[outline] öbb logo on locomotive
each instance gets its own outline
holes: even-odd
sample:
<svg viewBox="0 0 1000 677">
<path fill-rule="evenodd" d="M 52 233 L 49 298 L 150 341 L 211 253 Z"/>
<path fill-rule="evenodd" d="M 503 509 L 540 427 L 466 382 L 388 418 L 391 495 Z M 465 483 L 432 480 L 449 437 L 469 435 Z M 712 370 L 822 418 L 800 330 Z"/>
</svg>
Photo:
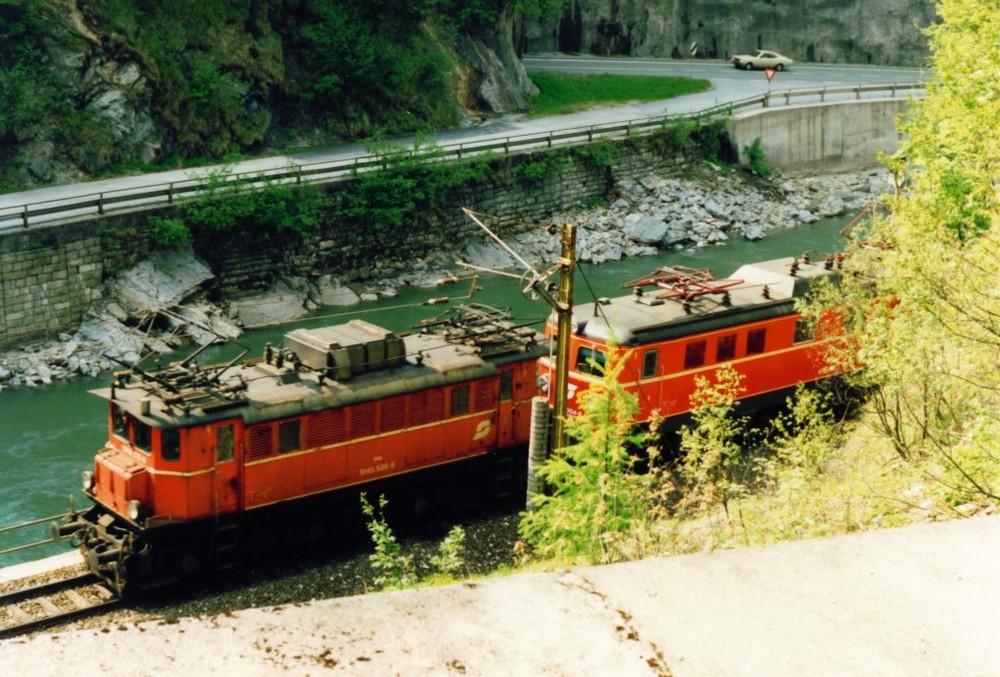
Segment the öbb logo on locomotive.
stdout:
<svg viewBox="0 0 1000 677">
<path fill-rule="evenodd" d="M 119 594 L 226 570 L 252 560 L 257 553 L 332 542 L 361 523 L 359 493 L 386 494 L 394 505 L 413 513 L 489 504 L 513 508 L 524 503 L 532 402 L 538 395 L 555 398 L 555 361 L 549 351 L 558 325 L 551 317 L 542 332 L 513 323 L 505 313 L 472 303 L 420 324 L 420 331 L 398 334 L 363 321 L 287 332 L 280 348 L 267 346 L 262 357 L 200 368 L 191 358 L 154 372 L 135 368 L 116 373 L 110 386 L 93 392 L 108 401 L 108 439 L 84 477 L 84 491 L 93 505 L 52 526 L 56 537 L 72 536 L 92 570 Z M 820 380 L 835 370 L 824 357 L 826 345 L 838 335 L 835 320 L 810 328 L 794 307 L 816 281 L 838 279 L 840 257 L 789 258 L 744 265 L 726 279 L 714 279 L 707 270 L 666 267 L 625 284 L 633 293 L 575 307 L 569 342 L 568 392 L 581 393 L 597 381 L 609 351 L 619 346 L 628 352 L 620 380 L 639 399 L 641 423 L 657 415 L 670 419 L 688 413 L 696 377 L 728 363 L 744 376 L 746 403 L 756 407 L 779 399 L 800 384 Z M 569 401 L 568 416 L 578 415 L 575 396 Z"/>
</svg>

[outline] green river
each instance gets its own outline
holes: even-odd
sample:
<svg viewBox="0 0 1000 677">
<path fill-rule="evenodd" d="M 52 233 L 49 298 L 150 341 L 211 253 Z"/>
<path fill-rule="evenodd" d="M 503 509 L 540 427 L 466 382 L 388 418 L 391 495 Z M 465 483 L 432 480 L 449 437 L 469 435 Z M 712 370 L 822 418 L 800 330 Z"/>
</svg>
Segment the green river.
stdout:
<svg viewBox="0 0 1000 677">
<path fill-rule="evenodd" d="M 0 392 L 0 527 L 66 512 L 72 495 L 78 507 L 87 505 L 79 490 L 81 471 L 90 467 L 93 455 L 106 439 L 105 402 L 87 391 L 105 385 L 108 379 L 80 379 L 43 388 L 6 389 Z M 581 265 L 576 280 L 576 298 L 582 302 L 597 296 L 622 295 L 620 284 L 668 264 L 710 268 L 716 277 L 726 277 L 741 264 L 804 253 L 838 251 L 844 247 L 839 231 L 850 217 L 842 217 L 769 234 L 768 238 L 754 243 L 740 238 L 724 245 L 695 250 L 679 250 L 595 266 Z M 325 309 L 293 324 L 248 332 L 238 341 L 259 355 L 266 341 L 280 346 L 282 334 L 294 327 L 343 323 L 355 316 L 396 331 L 406 331 L 417 321 L 443 313 L 449 306 L 423 306 L 424 299 L 448 294 L 454 298 L 466 294 L 470 285 L 463 283 L 443 289 L 415 289 L 402 291 L 397 298 L 341 309 Z M 549 310 L 543 301 L 524 297 L 516 280 L 482 273 L 473 301 L 510 309 L 517 321 L 542 320 Z M 66 542 L 0 555 L 0 567 L 63 552 L 70 547 Z M 0 533 L 0 551 L 47 537 L 47 525 Z M 231 345 L 210 348 L 198 361 L 205 364 L 234 358 L 239 349 Z"/>
</svg>

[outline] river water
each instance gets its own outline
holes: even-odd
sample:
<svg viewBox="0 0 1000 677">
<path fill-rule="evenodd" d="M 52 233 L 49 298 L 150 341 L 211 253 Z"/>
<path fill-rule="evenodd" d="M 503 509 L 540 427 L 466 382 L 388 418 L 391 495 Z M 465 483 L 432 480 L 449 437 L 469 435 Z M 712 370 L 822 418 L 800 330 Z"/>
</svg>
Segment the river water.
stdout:
<svg viewBox="0 0 1000 677">
<path fill-rule="evenodd" d="M 0 392 L 0 527 L 66 512 L 72 496 L 80 508 L 87 504 L 79 489 L 81 471 L 90 468 L 93 456 L 106 438 L 106 403 L 87 391 L 108 385 L 106 378 L 83 379 L 42 388 L 9 389 Z M 725 277 L 744 263 L 802 254 L 807 251 L 822 253 L 842 250 L 844 244 L 839 232 L 850 216 L 771 233 L 765 240 L 751 242 L 740 238 L 724 245 L 695 250 L 679 250 L 595 266 L 580 265 L 575 285 L 576 299 L 582 303 L 595 297 L 621 295 L 620 284 L 664 265 L 683 265 L 698 268 L 709 267 L 717 278 Z M 396 331 L 406 331 L 417 321 L 443 313 L 449 306 L 423 306 L 424 299 L 449 294 L 453 299 L 467 293 L 469 286 L 464 283 L 443 289 L 405 290 L 398 297 L 348 308 L 319 310 L 311 317 L 288 325 L 248 332 L 238 340 L 258 355 L 267 341 L 280 345 L 282 335 L 293 328 L 341 323 L 357 317 Z M 521 293 L 518 281 L 504 277 L 482 274 L 472 301 L 510 309 L 517 321 L 543 320 L 550 310 L 541 300 L 532 300 Z M 12 532 L 0 532 L 0 550 L 47 538 L 46 524 Z M 68 550 L 68 544 L 54 544 L 0 556 L 0 567 Z M 210 348 L 198 361 L 202 364 L 232 359 L 240 349 L 231 345 Z"/>
</svg>

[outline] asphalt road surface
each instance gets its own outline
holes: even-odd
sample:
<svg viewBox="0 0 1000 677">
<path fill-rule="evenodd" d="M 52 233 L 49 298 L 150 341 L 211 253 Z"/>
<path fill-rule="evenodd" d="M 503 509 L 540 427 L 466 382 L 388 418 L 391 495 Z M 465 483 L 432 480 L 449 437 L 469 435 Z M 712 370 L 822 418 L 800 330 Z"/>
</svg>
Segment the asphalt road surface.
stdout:
<svg viewBox="0 0 1000 677">
<path fill-rule="evenodd" d="M 716 60 L 683 60 L 640 58 L 607 58 L 551 54 L 526 56 L 524 62 L 529 73 L 547 72 L 603 73 L 678 76 L 708 79 L 713 87 L 704 92 L 666 100 L 621 105 L 569 114 L 532 119 L 523 114 L 503 115 L 469 127 L 443 131 L 424 140 L 439 144 L 481 141 L 611 123 L 622 123 L 673 113 L 688 113 L 770 92 L 775 93 L 786 90 L 865 85 L 888 85 L 926 81 L 928 73 L 921 69 L 856 66 L 798 65 L 776 75 L 769 84 L 762 71 L 739 71 L 727 62 Z M 21 213 L 26 205 L 57 205 L 104 193 L 129 191 L 204 178 L 213 171 L 254 174 L 303 164 L 346 160 L 370 154 L 363 144 L 345 144 L 289 154 L 252 159 L 220 167 L 186 169 L 57 186 L 0 195 L 0 230 L 21 227 Z M 32 217 L 30 225 L 95 212 L 94 207 L 79 212 Z M 401 146 L 412 146 L 414 137 L 395 139 Z"/>
</svg>

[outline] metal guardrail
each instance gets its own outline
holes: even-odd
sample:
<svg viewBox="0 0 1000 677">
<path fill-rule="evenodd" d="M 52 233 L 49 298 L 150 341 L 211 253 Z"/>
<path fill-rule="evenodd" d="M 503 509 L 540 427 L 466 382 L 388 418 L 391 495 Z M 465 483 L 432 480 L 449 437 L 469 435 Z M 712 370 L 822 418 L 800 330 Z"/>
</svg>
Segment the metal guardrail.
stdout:
<svg viewBox="0 0 1000 677">
<path fill-rule="evenodd" d="M 208 193 L 219 188 L 241 187 L 250 190 L 273 184 L 339 182 L 362 172 L 384 167 L 387 159 L 381 155 L 367 154 L 352 158 L 296 164 L 253 172 L 237 172 L 219 175 L 210 173 L 180 181 L 154 183 L 149 185 L 28 203 L 0 208 L 0 231 L 63 218 L 104 215 L 109 211 L 140 207 L 151 208 Z M 433 157 L 418 150 L 410 151 L 411 156 L 437 160 L 461 159 L 489 152 L 515 153 L 544 148 L 591 143 L 602 139 L 650 134 L 677 120 L 688 119 L 700 122 L 750 108 L 765 108 L 813 99 L 820 103 L 835 100 L 860 100 L 864 94 L 887 93 L 894 99 L 901 93 L 925 89 L 923 82 L 886 85 L 863 85 L 771 92 L 718 105 L 696 112 L 674 113 L 620 122 L 566 128 L 547 132 L 481 139 L 436 146 Z"/>
</svg>

